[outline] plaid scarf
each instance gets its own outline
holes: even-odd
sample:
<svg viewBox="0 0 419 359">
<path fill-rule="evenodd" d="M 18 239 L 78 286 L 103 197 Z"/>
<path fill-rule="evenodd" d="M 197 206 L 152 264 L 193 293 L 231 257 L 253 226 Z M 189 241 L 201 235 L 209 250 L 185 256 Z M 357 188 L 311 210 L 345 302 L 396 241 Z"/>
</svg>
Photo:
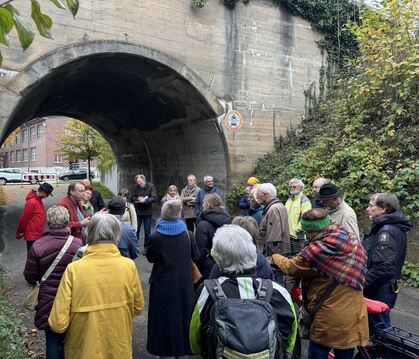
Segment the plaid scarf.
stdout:
<svg viewBox="0 0 419 359">
<path fill-rule="evenodd" d="M 317 236 L 313 239 L 305 243 L 300 255 L 309 263 L 311 267 L 328 276 L 334 278 L 337 282 L 351 286 L 358 290 L 362 290 L 365 280 L 367 268 L 366 269 L 367 256 L 361 242 L 339 225 L 333 223 L 328 226 Z"/>
</svg>

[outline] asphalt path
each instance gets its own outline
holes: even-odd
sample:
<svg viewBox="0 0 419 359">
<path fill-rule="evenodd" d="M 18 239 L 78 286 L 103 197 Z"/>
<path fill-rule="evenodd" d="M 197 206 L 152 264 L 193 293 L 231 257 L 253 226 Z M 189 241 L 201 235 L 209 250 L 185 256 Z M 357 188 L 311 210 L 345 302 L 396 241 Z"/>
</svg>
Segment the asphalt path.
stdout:
<svg viewBox="0 0 419 359">
<path fill-rule="evenodd" d="M 8 202 L 6 205 L 0 205 L 0 263 L 7 268 L 9 276 L 14 284 L 14 288 L 12 300 L 18 307 L 25 297 L 29 292 L 30 288 L 25 281 L 22 274 L 25 264 L 26 258 L 26 242 L 15 240 L 15 233 L 17 222 L 24 205 L 26 195 L 32 186 L 8 185 L 2 188 L 7 190 Z M 135 261 L 138 270 L 140 275 L 145 299 L 145 307 L 142 313 L 134 319 L 133 346 L 133 358 L 156 358 L 148 353 L 146 349 L 147 335 L 147 320 L 149 296 L 149 290 L 148 281 L 151 273 L 152 265 L 148 263 L 145 256 L 141 255 Z M 396 307 L 392 311 L 392 317 L 393 325 L 409 331 L 419 333 L 419 289 L 415 289 L 407 287 L 402 287 L 400 291 Z M 47 198 L 44 203 L 47 209 L 66 194 L 67 186 L 63 184 L 57 186 L 54 184 L 55 188 L 54 195 L 56 196 Z M 21 316 L 24 322 L 30 329 L 35 328 L 33 325 L 33 313 L 29 313 L 21 309 Z M 303 353 L 306 353 L 307 343 L 303 343 Z M 43 332 L 41 332 L 41 340 L 43 340 Z"/>
</svg>

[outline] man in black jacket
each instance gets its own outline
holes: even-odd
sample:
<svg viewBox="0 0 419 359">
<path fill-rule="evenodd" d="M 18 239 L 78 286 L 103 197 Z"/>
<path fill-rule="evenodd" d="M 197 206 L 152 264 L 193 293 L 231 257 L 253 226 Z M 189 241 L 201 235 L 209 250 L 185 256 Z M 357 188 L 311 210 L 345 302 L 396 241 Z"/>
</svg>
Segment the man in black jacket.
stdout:
<svg viewBox="0 0 419 359">
<path fill-rule="evenodd" d="M 367 271 L 367 276 L 364 288 L 364 293 L 365 297 L 386 303 L 391 308 L 383 313 L 369 315 L 370 336 L 374 334 L 376 324 L 384 322 L 386 325 L 391 326 L 390 315 L 390 310 L 395 304 L 399 288 L 398 281 L 401 277 L 401 271 L 405 260 L 407 245 L 407 239 L 406 232 L 411 229 L 411 225 L 400 209 L 398 199 L 394 194 L 388 193 L 376 193 L 371 196 L 367 211 L 372 222 L 370 233 L 365 236 L 363 241 L 363 245 L 368 255 Z"/>
<path fill-rule="evenodd" d="M 135 178 L 137 185 L 134 186 L 133 193 L 131 197 L 131 201 L 135 206 L 137 217 L 137 238 L 141 237 L 140 236 L 140 232 L 142 223 L 144 223 L 144 249 L 147 246 L 151 229 L 153 209 L 153 204 L 156 200 L 156 196 L 157 197 L 155 188 L 153 184 L 146 181 L 146 177 L 142 174 L 138 174 Z"/>
</svg>

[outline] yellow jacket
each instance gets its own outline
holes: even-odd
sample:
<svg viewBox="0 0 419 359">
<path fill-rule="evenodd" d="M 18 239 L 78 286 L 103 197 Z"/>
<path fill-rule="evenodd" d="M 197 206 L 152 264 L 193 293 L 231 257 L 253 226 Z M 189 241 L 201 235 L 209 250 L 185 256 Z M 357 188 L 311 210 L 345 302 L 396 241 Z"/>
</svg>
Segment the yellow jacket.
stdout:
<svg viewBox="0 0 419 359">
<path fill-rule="evenodd" d="M 306 197 L 301 191 L 299 194 L 294 196 L 293 198 L 289 198 L 286 203 L 285 206 L 288 216 L 289 229 L 290 233 L 290 237 L 295 239 L 297 238 L 303 239 L 304 237 L 303 233 L 300 233 L 300 236 L 298 236 L 298 232 L 302 232 L 300 221 L 301 221 L 301 215 L 311 209 L 311 203 L 307 196 Z"/>
<path fill-rule="evenodd" d="M 82 259 L 70 264 L 64 273 L 52 308 L 48 322 L 52 330 L 59 333 L 67 331 L 65 346 L 65 358 L 72 358 L 117 359 L 123 358 L 132 359 L 132 317 L 139 314 L 144 306 L 144 299 L 140 279 L 134 262 L 127 258 L 122 257 L 117 247 L 110 243 L 102 243 L 88 246 Z"/>
</svg>

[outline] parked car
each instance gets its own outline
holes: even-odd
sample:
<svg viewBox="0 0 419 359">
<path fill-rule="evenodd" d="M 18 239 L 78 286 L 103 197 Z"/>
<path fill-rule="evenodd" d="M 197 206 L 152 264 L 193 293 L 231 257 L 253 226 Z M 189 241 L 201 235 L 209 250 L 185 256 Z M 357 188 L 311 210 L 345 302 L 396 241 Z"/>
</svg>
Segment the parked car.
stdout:
<svg viewBox="0 0 419 359">
<path fill-rule="evenodd" d="M 28 183 L 35 184 L 39 181 L 37 179 L 27 180 L 23 180 L 23 175 L 26 174 L 33 175 L 34 173 L 29 172 L 25 170 L 18 168 L 0 168 L 0 185 L 4 185 L 8 183 Z"/>
<path fill-rule="evenodd" d="M 83 179 L 87 178 L 87 169 L 81 168 L 79 169 L 71 170 L 64 172 L 59 175 L 59 179 L 62 180 L 66 181 L 79 179 Z M 89 177 L 91 181 L 94 177 L 95 177 L 93 172 L 91 170 Z"/>
</svg>

